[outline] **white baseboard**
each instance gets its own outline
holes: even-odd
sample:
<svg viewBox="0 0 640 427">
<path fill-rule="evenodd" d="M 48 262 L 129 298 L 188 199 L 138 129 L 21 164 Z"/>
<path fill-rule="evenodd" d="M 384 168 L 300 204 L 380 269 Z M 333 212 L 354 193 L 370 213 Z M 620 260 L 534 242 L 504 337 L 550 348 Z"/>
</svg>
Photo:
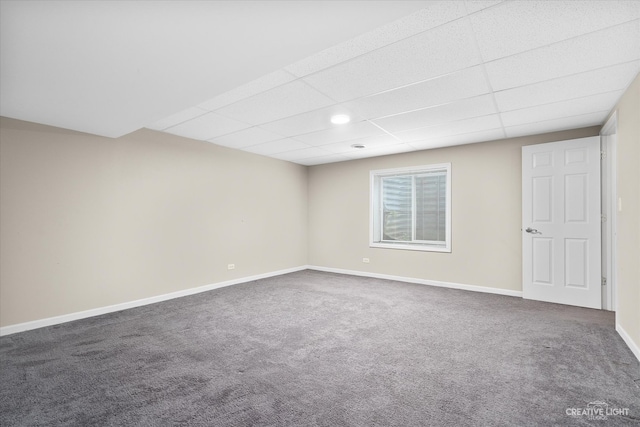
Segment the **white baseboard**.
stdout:
<svg viewBox="0 0 640 427">
<path fill-rule="evenodd" d="M 308 269 L 329 272 L 352 275 L 392 280 L 418 284 L 456 289 L 478 292 L 495 294 L 518 297 L 522 297 L 522 291 L 517 291 L 498 288 L 485 287 L 476 285 L 461 284 L 455 283 L 430 280 L 390 275 L 360 271 L 339 269 L 319 266 L 307 266 Z"/>
<path fill-rule="evenodd" d="M 502 295 L 518 297 L 522 297 L 522 292 L 497 288 L 493 288 L 480 286 L 437 281 L 397 276 L 367 272 L 341 269 L 317 266 L 309 266 L 307 268 L 313 270 L 343 274 L 392 280 L 426 285 L 442 287 Z M 635 343 L 624 329 L 618 324 L 616 324 L 616 330 L 639 361 L 640 361 L 640 349 L 639 345 Z"/>
<path fill-rule="evenodd" d="M 640 348 L 638 344 L 634 342 L 627 332 L 622 328 L 620 324 L 616 323 L 616 330 L 639 361 L 640 361 Z"/>
<path fill-rule="evenodd" d="M 0 327 L 0 337 L 12 334 L 68 322 L 133 308 L 204 292 L 220 288 L 295 272 L 307 269 L 343 274 L 392 280 L 418 284 L 487 293 L 518 297 L 522 297 L 522 292 L 504 289 L 429 280 L 398 276 L 367 272 L 316 266 L 306 265 L 293 268 L 255 275 L 202 286 L 133 301 L 52 317 L 8 326 Z M 640 348 L 620 325 L 616 323 L 616 330 L 640 362 Z"/>
<path fill-rule="evenodd" d="M 0 336 L 3 336 L 72 321 L 96 316 L 173 299 L 204 292 L 224 287 L 290 273 L 307 269 L 307 265 L 298 267 L 266 273 L 202 286 L 137 300 L 68 314 L 23 323 L 0 327 Z"/>
</svg>

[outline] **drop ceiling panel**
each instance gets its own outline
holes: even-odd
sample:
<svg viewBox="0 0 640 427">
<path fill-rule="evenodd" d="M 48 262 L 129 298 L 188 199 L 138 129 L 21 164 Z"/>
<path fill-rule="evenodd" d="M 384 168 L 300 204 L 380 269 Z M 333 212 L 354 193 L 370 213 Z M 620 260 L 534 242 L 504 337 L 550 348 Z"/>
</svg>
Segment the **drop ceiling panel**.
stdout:
<svg viewBox="0 0 640 427">
<path fill-rule="evenodd" d="M 308 75 L 375 50 L 436 27 L 464 16 L 465 10 L 463 1 L 430 1 L 424 3 L 425 8 L 412 14 L 357 37 L 349 41 L 327 49 L 284 68 L 289 72 L 299 77 Z"/>
<path fill-rule="evenodd" d="M 366 121 L 338 126 L 322 131 L 296 136 L 296 139 L 314 146 L 320 146 L 338 142 L 363 138 L 378 135 L 383 135 L 386 133 L 373 124 Z"/>
<path fill-rule="evenodd" d="M 249 146 L 255 145 L 280 139 L 283 139 L 283 135 L 279 135 L 260 128 L 261 127 L 253 127 L 208 140 L 211 142 L 215 144 L 237 149 Z"/>
<path fill-rule="evenodd" d="M 207 113 L 207 111 L 196 107 L 192 107 L 177 113 L 164 119 L 158 121 L 152 124 L 147 126 L 147 128 L 157 130 L 163 130 L 189 120 L 190 120 Z"/>
<path fill-rule="evenodd" d="M 339 142 L 326 145 L 322 145 L 322 149 L 334 153 L 349 153 L 359 149 L 353 148 L 352 145 L 357 144 L 365 145 L 366 148 L 370 148 L 386 146 L 398 144 L 399 140 L 389 135 L 385 134 L 385 135 L 376 136 Z"/>
<path fill-rule="evenodd" d="M 479 117 L 433 126 L 426 127 L 402 132 L 398 132 L 393 134 L 405 142 L 410 142 L 454 135 L 488 130 L 493 129 L 500 129 L 502 126 L 499 116 L 496 114 Z"/>
<path fill-rule="evenodd" d="M 344 104 L 367 119 L 373 119 L 455 101 L 461 99 L 489 93 L 489 88 L 486 82 L 485 75 L 481 67 L 477 66 L 435 78 L 426 81 L 355 100 Z"/>
<path fill-rule="evenodd" d="M 309 148 L 309 145 L 303 143 L 293 139 L 287 138 L 278 140 L 247 147 L 243 148 L 244 151 L 265 155 L 273 155 L 284 152 L 294 150 Z"/>
<path fill-rule="evenodd" d="M 353 59 L 304 78 L 310 84 L 337 101 L 346 101 L 424 80 L 479 64 L 480 59 L 467 21 L 462 19 L 441 26 Z"/>
<path fill-rule="evenodd" d="M 419 10 L 425 3 L 412 1 L 250 1 L 0 1 L 0 68 L 0 115 L 111 137 L 122 136 L 209 99 L 312 54 L 340 43 Z"/>
<path fill-rule="evenodd" d="M 496 5 L 503 2 L 503 0 L 468 0 L 464 2 L 468 13 L 471 14 Z"/>
<path fill-rule="evenodd" d="M 609 114 L 609 109 L 603 111 L 582 115 L 527 124 L 511 127 L 505 127 L 507 138 L 546 133 L 570 129 L 601 125 Z"/>
<path fill-rule="evenodd" d="M 528 1 L 521 2 L 505 2 L 497 6 L 470 16 L 471 21 L 483 59 L 489 61 L 537 48 L 639 18 L 640 2 L 596 1 Z M 575 19 L 578 10 L 580 19 Z"/>
<path fill-rule="evenodd" d="M 497 112 L 491 95 L 483 95 L 446 104 L 380 119 L 373 121 L 378 125 L 388 131 L 393 132 L 418 128 L 474 117 L 489 115 Z"/>
<path fill-rule="evenodd" d="M 486 63 L 486 68 L 491 83 L 494 90 L 502 90 L 602 68 L 640 59 L 640 20 L 613 27 L 509 57 Z"/>
<path fill-rule="evenodd" d="M 508 127 L 531 123 L 544 121 L 566 117 L 586 114 L 606 110 L 611 110 L 622 94 L 622 90 L 595 95 L 548 104 L 507 112 L 501 113 L 503 125 Z"/>
<path fill-rule="evenodd" d="M 247 98 L 217 110 L 216 112 L 227 117 L 256 125 L 265 123 L 328 106 L 335 103 L 330 99 L 301 81 L 294 81 L 286 84 Z"/>
<path fill-rule="evenodd" d="M 283 70 L 279 70 L 271 73 L 222 94 L 197 106 L 208 111 L 212 111 L 233 103 L 269 90 L 297 79 L 293 75 Z"/>
<path fill-rule="evenodd" d="M 309 112 L 300 114 L 264 124 L 260 127 L 285 136 L 292 136 L 324 130 L 336 126 L 330 122 L 333 115 L 343 114 L 351 117 L 352 121 L 356 121 L 357 117 L 352 110 L 340 104 L 337 104 L 332 106 Z"/>
<path fill-rule="evenodd" d="M 77 28 L 91 27 L 93 31 L 67 32 L 60 39 L 48 20 L 52 10 L 59 13 L 78 9 L 79 2 L 67 2 L 64 10 L 51 7 L 50 2 L 10 2 L 34 10 L 67 55 L 60 59 L 59 49 L 42 52 L 42 36 L 31 30 L 35 21 L 26 20 L 27 27 L 3 14 L 2 32 L 22 37 L 19 50 L 11 38 L 1 37 L 3 60 L 8 52 L 18 61 L 26 53 L 34 65 L 19 74 L 11 65 L 16 61 L 1 61 L 3 84 L 27 75 L 28 91 L 2 91 L 2 104 L 19 98 L 19 108 L 32 108 L 39 93 L 47 93 L 46 100 L 65 99 L 77 106 L 90 104 L 72 100 L 93 98 L 114 113 L 87 119 L 90 110 L 75 111 L 83 131 L 95 125 L 109 135 L 147 117 L 150 128 L 304 164 L 314 164 L 503 138 L 517 136 L 600 124 L 640 69 L 640 1 L 460 1 L 368 2 L 367 10 L 358 2 L 260 2 L 258 9 L 244 7 L 237 2 L 200 2 L 196 9 L 185 9 L 176 2 L 164 12 L 140 2 L 127 2 L 129 11 L 160 19 L 146 33 L 138 23 L 123 33 L 109 21 L 121 17 L 122 11 L 103 1 L 98 7 L 112 14 L 96 34 L 91 16 L 82 14 Z M 142 41 L 147 49 L 132 49 L 119 61 L 99 50 L 99 44 L 75 45 L 79 34 L 94 34 L 114 47 L 113 39 L 136 48 Z M 125 84 L 120 89 L 105 74 L 111 64 L 124 64 Z M 56 75 L 81 84 L 82 91 L 71 93 L 58 87 Z M 140 50 L 162 59 L 163 66 L 140 67 Z M 182 38 L 165 23 L 174 22 L 176 14 L 186 14 L 180 31 L 190 37 Z M 351 124 L 338 126 L 329 123 L 332 114 L 350 114 Z M 329 23 L 353 21 L 355 15 L 373 25 L 354 22 L 353 26 L 330 28 Z M 320 27 L 327 29 L 319 38 L 302 34 Z M 76 70 L 94 64 L 100 65 L 98 74 Z M 73 123 L 74 114 L 66 114 L 53 124 Z M 328 13 L 330 9 L 360 12 L 349 16 Z M 103 84 L 119 96 L 104 95 Z M 356 151 L 351 144 L 364 144 L 367 148 Z M 19 8 L 2 4 L 3 11 Z M 51 74 L 67 68 L 77 71 Z M 379 7 L 388 11 L 380 19 Z M 32 112 L 24 118 L 43 116 Z M 122 93 L 130 102 L 122 105 Z"/>
<path fill-rule="evenodd" d="M 495 97 L 500 111 L 507 111 L 582 97 L 607 92 L 624 89 L 633 78 L 640 70 L 640 60 L 632 62 L 572 75 L 503 91 L 496 92 Z"/>
<path fill-rule="evenodd" d="M 393 145 L 388 146 L 384 146 L 362 149 L 343 154 L 343 155 L 352 159 L 358 159 L 370 157 L 403 153 L 415 150 L 410 145 L 403 143 L 398 143 Z"/>
<path fill-rule="evenodd" d="M 166 132 L 185 137 L 202 140 L 208 140 L 217 136 L 228 134 L 249 127 L 249 125 L 219 115 L 214 113 L 208 113 L 164 130 Z"/>
<path fill-rule="evenodd" d="M 436 138 L 431 138 L 427 140 L 417 141 L 408 144 L 419 150 L 465 144 L 481 142 L 502 139 L 505 135 L 503 129 L 491 129 L 489 130 L 481 131 Z"/>
</svg>

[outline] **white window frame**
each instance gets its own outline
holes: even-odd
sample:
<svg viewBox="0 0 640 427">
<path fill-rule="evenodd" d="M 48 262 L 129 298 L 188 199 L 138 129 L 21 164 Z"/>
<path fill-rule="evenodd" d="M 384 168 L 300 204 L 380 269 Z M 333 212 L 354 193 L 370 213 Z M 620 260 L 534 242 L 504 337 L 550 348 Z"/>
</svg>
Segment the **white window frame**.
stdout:
<svg viewBox="0 0 640 427">
<path fill-rule="evenodd" d="M 378 170 L 374 170 L 370 171 L 370 238 L 369 246 L 375 248 L 380 248 L 410 250 L 438 252 L 452 252 L 451 237 L 451 184 L 452 180 L 451 163 L 436 164 L 410 167 Z M 446 199 L 445 203 L 446 215 L 445 238 L 444 244 L 439 242 L 427 241 L 400 242 L 394 241 L 386 241 L 382 240 L 382 205 L 381 201 L 382 197 L 382 178 L 396 176 L 416 175 L 434 172 L 445 172 L 446 176 Z M 415 235 L 415 209 L 411 209 L 414 219 L 411 233 Z M 416 199 L 414 195 L 411 199 Z"/>
</svg>

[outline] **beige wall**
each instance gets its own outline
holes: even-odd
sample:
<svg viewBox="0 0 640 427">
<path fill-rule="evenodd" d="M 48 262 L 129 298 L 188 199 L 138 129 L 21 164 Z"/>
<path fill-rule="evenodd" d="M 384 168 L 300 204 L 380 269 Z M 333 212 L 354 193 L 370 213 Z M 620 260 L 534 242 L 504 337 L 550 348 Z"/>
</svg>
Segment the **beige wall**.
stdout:
<svg viewBox="0 0 640 427">
<path fill-rule="evenodd" d="M 640 348 L 640 75 L 638 75 L 623 96 L 616 107 L 618 124 L 617 143 L 617 196 L 622 199 L 622 211 L 617 212 L 617 244 L 616 249 L 618 260 L 618 280 L 617 284 L 618 300 L 618 310 L 616 314 L 616 321 L 633 340 L 637 348 Z"/>
<path fill-rule="evenodd" d="M 4 326 L 116 304 L 237 278 L 305 265 L 307 260 L 307 168 L 298 165 L 149 130 L 142 130 L 118 139 L 105 138 L 3 118 L 0 122 L 0 325 Z M 235 263 L 236 269 L 228 272 L 227 263 Z"/>
<path fill-rule="evenodd" d="M 521 146 L 597 135 L 600 127 L 592 127 L 578 130 L 416 152 L 311 167 L 309 171 L 309 265 L 360 271 L 437 281 L 521 291 L 522 278 L 521 221 Z M 369 248 L 369 170 L 449 162 L 452 164 L 452 253 L 443 253 Z M 370 258 L 370 264 L 363 264 L 362 257 Z"/>
<path fill-rule="evenodd" d="M 310 168 L 145 129 L 118 139 L 105 138 L 4 118 L 0 120 L 0 327 L 140 299 L 227 280 L 309 264 L 319 266 L 521 291 L 521 201 L 520 166 L 521 146 L 596 135 L 598 127 L 316 166 Z M 444 162 L 453 163 L 453 250 L 451 254 L 369 248 L 369 170 Z M 619 256 L 619 322 L 640 346 L 640 126 L 640 83 L 638 77 L 618 105 L 618 190 L 624 209 L 619 214 L 618 252 Z M 227 271 L 227 263 L 236 263 L 236 270 Z M 363 257 L 370 258 L 371 264 L 362 263 Z"/>
</svg>

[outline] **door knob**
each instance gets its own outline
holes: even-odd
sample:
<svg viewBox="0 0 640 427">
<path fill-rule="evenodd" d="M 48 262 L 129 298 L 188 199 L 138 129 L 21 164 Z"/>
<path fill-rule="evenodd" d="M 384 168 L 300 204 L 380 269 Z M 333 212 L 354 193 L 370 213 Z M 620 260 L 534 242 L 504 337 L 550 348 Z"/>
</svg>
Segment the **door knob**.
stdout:
<svg viewBox="0 0 640 427">
<path fill-rule="evenodd" d="M 533 229 L 529 227 L 524 230 L 528 233 L 535 234 L 543 234 L 536 229 Z"/>
</svg>

